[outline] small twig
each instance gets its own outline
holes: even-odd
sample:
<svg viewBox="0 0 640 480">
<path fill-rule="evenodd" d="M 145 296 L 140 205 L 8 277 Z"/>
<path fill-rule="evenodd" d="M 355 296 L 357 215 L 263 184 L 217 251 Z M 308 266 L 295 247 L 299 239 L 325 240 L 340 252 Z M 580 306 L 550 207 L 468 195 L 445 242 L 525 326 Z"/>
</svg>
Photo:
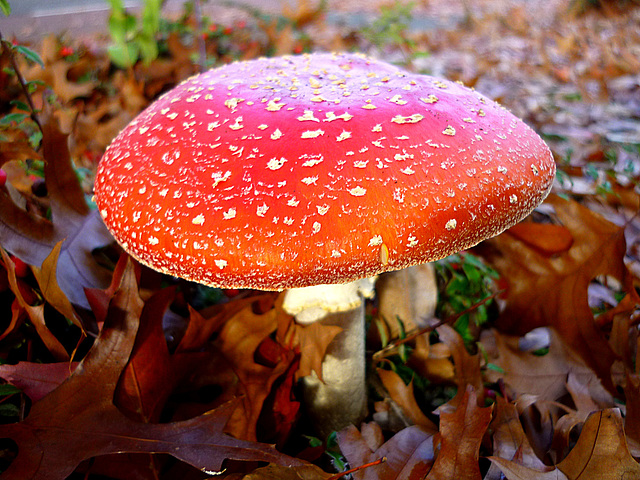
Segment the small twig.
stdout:
<svg viewBox="0 0 640 480">
<path fill-rule="evenodd" d="M 36 112 L 36 109 L 33 103 L 32 98 L 24 78 L 21 73 L 15 59 L 14 53 L 12 48 L 7 47 L 7 42 L 3 37 L 0 31 L 0 43 L 4 52 L 7 54 L 12 67 L 15 72 L 24 94 L 30 109 L 30 117 L 39 128 L 40 132 L 44 134 L 43 129 Z"/>
<path fill-rule="evenodd" d="M 353 468 L 344 472 L 339 473 L 331 476 L 326 480 L 338 480 L 346 475 L 353 473 L 362 469 L 381 464 L 386 462 L 386 457 L 382 457 L 382 458 L 366 464 Z"/>
<path fill-rule="evenodd" d="M 402 345 L 413 340 L 421 335 L 428 333 L 445 324 L 453 324 L 462 316 L 473 311 L 490 300 L 493 299 L 504 292 L 504 290 L 500 290 L 487 297 L 468 308 L 463 311 L 449 317 L 444 320 L 439 320 L 433 324 L 418 330 L 412 332 L 404 338 L 395 340 L 382 349 L 373 354 L 373 360 L 378 361 L 387 356 L 393 351 Z"/>
<path fill-rule="evenodd" d="M 201 0 L 194 0 L 193 4 L 196 23 L 196 40 L 198 45 L 199 57 L 199 62 L 200 72 L 204 72 L 206 68 L 206 50 L 205 41 L 203 37 L 204 30 L 203 25 L 203 17 L 201 4 Z"/>
</svg>

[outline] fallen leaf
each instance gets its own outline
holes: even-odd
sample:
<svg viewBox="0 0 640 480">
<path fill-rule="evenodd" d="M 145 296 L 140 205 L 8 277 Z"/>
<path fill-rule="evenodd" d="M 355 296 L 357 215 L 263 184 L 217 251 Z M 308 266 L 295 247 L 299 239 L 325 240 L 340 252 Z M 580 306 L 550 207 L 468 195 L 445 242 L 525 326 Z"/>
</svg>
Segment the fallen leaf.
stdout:
<svg viewBox="0 0 640 480">
<path fill-rule="evenodd" d="M 537 327 L 552 326 L 564 340 L 598 375 L 607 389 L 612 392 L 616 391 L 610 378 L 611 367 L 618 358 L 610 346 L 604 333 L 596 325 L 593 314 L 588 303 L 588 286 L 593 278 L 600 275 L 609 275 L 621 282 L 623 290 L 640 302 L 634 290 L 631 276 L 623 261 L 626 251 L 624 229 L 616 226 L 577 203 L 551 195 L 546 201 L 554 207 L 557 216 L 575 239 L 570 249 L 563 254 L 550 258 L 541 255 L 523 242 L 516 241 L 509 235 L 501 235 L 482 244 L 478 250 L 501 274 L 509 283 L 505 309 L 501 314 L 496 325 L 500 330 L 512 334 L 523 334 Z"/>
<path fill-rule="evenodd" d="M 235 437 L 251 440 L 256 440 L 256 425 L 265 400 L 269 394 L 273 383 L 286 372 L 294 356 L 291 351 L 273 366 L 267 366 L 257 363 L 255 359 L 256 350 L 266 337 L 276 330 L 278 311 L 274 308 L 261 315 L 254 314 L 250 307 L 246 307 L 226 322 L 220 331 L 215 342 L 215 346 L 238 378 L 240 386 L 238 394 L 242 396 L 240 404 L 233 414 L 227 426 L 227 432 L 232 433 Z"/>
<path fill-rule="evenodd" d="M 520 465 L 508 460 L 495 457 L 488 457 L 492 462 L 496 463 L 509 479 L 531 480 L 536 479 L 566 479 L 570 480 L 587 479 L 617 480 L 625 478 L 640 478 L 640 466 L 633 458 L 629 452 L 625 438 L 621 415 L 619 409 L 608 409 L 591 414 L 584 425 L 578 441 L 565 459 L 557 465 L 556 469 L 541 471 Z"/>
<path fill-rule="evenodd" d="M 484 393 L 483 380 L 480 368 L 480 354 L 470 355 L 465 347 L 463 338 L 451 326 L 444 324 L 436 329 L 440 339 L 443 343 L 447 345 L 452 356 L 456 374 L 455 379 L 458 386 L 458 393 L 452 401 L 455 405 L 459 398 L 466 390 L 469 385 L 473 387 L 475 392 L 474 397 L 479 395 L 482 402 L 484 398 Z"/>
<path fill-rule="evenodd" d="M 363 465 L 385 457 L 386 462 L 353 473 L 353 479 L 358 480 L 416 480 L 423 479 L 432 466 L 434 458 L 434 432 L 416 425 L 403 429 L 374 451 L 369 446 L 359 430 L 354 426 L 350 426 L 338 432 L 337 436 L 339 448 L 352 467 Z M 374 423 L 372 428 L 379 428 Z"/>
<path fill-rule="evenodd" d="M 58 284 L 71 303 L 90 308 L 82 287 L 96 287 L 103 288 L 109 283 L 110 275 L 108 271 L 97 264 L 92 255 L 92 250 L 110 244 L 113 240 L 96 211 L 92 211 L 88 206 L 72 165 L 67 144 L 67 136 L 60 131 L 53 116 L 47 114 L 42 116 L 43 133 L 42 150 L 45 161 L 44 173 L 51 207 L 52 221 L 31 214 L 16 205 L 8 195 L 6 189 L 0 189 L 0 244 L 29 265 L 40 266 L 50 254 L 58 242 L 62 242 L 56 268 L 56 276 Z"/>
<path fill-rule="evenodd" d="M 220 472 L 224 459 L 254 460 L 287 465 L 302 465 L 300 461 L 281 454 L 268 445 L 234 439 L 221 433 L 235 405 L 231 404 L 186 421 L 163 424 L 146 424 L 129 419 L 114 406 L 112 401 L 117 382 L 133 348 L 143 303 L 138 294 L 133 269 L 130 262 L 123 276 L 121 286 L 112 300 L 104 327 L 93 347 L 71 376 L 57 388 L 32 406 L 31 410 L 23 422 L 3 426 L 3 437 L 13 439 L 18 446 L 18 454 L 2 475 L 3 480 L 45 479 L 66 478 L 84 460 L 97 456 L 118 453 L 167 453 L 202 470 Z"/>
<path fill-rule="evenodd" d="M 494 407 L 494 416 L 489 428 L 493 433 L 492 437 L 493 447 L 493 456 L 505 459 L 510 460 L 520 465 L 543 471 L 546 469 L 546 465 L 538 458 L 530 444 L 521 424 L 516 406 L 499 396 L 496 400 Z M 502 477 L 496 464 L 492 464 L 484 480 L 501 480 Z"/>
<path fill-rule="evenodd" d="M 492 407 L 478 407 L 476 394 L 472 385 L 470 385 L 465 388 L 464 393 L 455 409 L 447 405 L 441 407 L 440 433 L 441 439 L 441 446 L 433 467 L 426 478 L 428 480 L 448 479 L 469 480 L 477 480 L 482 479 L 478 462 L 480 444 L 491 420 Z"/>
<path fill-rule="evenodd" d="M 413 390 L 413 383 L 406 385 L 400 376 L 395 372 L 378 368 L 377 372 L 385 388 L 394 402 L 400 406 L 406 416 L 415 424 L 421 426 L 427 430 L 437 431 L 435 424 L 425 416 L 416 402 Z"/>
<path fill-rule="evenodd" d="M 596 401 L 600 407 L 613 406 L 613 400 L 611 396 L 603 387 L 597 376 L 573 350 L 567 345 L 562 340 L 554 329 L 550 329 L 550 340 L 548 353 L 544 355 L 536 355 L 532 353 L 521 351 L 518 346 L 519 337 L 508 337 L 497 332 L 493 333 L 499 357 L 490 360 L 502 369 L 504 373 L 488 370 L 485 376 L 491 381 L 498 381 L 501 377 L 506 384 L 510 386 L 518 396 L 525 394 L 533 395 L 540 401 L 552 401 L 560 398 L 567 393 L 566 382 L 570 375 L 582 385 L 588 386 L 590 397 Z"/>
<path fill-rule="evenodd" d="M 15 264 L 2 248 L 0 248 L 0 255 L 4 266 L 7 271 L 10 287 L 20 308 L 26 312 L 34 326 L 40 338 L 54 358 L 59 361 L 67 361 L 71 358 L 62 344 L 52 333 L 47 326 L 44 317 L 44 304 L 41 304 L 33 306 L 28 303 L 20 287 L 15 274 Z"/>
<path fill-rule="evenodd" d="M 44 397 L 56 388 L 73 373 L 79 362 L 59 362 L 46 364 L 29 362 L 20 362 L 15 365 L 5 364 L 0 366 L 0 377 L 4 379 L 11 384 L 19 388 L 35 403 Z"/>
</svg>

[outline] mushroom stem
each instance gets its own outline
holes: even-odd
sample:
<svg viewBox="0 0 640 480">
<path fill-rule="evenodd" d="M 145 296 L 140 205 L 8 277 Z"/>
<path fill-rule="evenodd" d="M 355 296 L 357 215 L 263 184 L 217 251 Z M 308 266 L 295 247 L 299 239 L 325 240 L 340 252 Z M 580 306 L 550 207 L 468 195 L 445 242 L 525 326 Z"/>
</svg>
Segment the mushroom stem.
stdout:
<svg viewBox="0 0 640 480">
<path fill-rule="evenodd" d="M 324 438 L 335 430 L 339 430 L 350 424 L 359 424 L 366 415 L 367 409 L 367 401 L 365 375 L 365 337 L 364 302 L 350 311 L 329 314 L 321 320 L 322 324 L 340 326 L 343 330 L 334 339 L 328 347 L 322 366 L 322 381 L 314 374 L 303 378 L 303 392 L 305 408 L 319 435 Z"/>
<path fill-rule="evenodd" d="M 343 329 L 328 346 L 322 365 L 322 381 L 315 373 L 303 379 L 303 393 L 306 409 L 320 436 L 326 437 L 330 433 L 351 424 L 358 424 L 366 415 L 367 401 L 365 379 L 365 310 L 363 297 L 369 298 L 373 296 L 376 276 L 341 285 L 321 285 L 292 289 L 286 292 L 283 304 L 284 310 L 295 316 L 298 323 L 307 324 L 318 321 L 325 325 L 339 326 Z"/>
</svg>

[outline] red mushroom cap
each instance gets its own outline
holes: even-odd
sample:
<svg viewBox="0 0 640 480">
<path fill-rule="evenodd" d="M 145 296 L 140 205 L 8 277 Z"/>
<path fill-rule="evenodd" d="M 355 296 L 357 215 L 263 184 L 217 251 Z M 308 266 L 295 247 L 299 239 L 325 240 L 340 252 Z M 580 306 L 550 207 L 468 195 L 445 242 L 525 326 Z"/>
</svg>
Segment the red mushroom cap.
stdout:
<svg viewBox="0 0 640 480">
<path fill-rule="evenodd" d="M 462 85 L 408 72 L 364 56 L 351 54 L 315 54 L 238 62 L 191 77 L 153 103 L 119 134 L 102 158 L 95 183 L 95 197 L 105 223 L 126 251 L 154 269 L 209 285 L 273 290 L 327 283 L 341 283 L 438 259 L 482 241 L 517 223 L 545 198 L 554 179 L 555 165 L 548 147 L 528 126 L 493 101 Z"/>
</svg>

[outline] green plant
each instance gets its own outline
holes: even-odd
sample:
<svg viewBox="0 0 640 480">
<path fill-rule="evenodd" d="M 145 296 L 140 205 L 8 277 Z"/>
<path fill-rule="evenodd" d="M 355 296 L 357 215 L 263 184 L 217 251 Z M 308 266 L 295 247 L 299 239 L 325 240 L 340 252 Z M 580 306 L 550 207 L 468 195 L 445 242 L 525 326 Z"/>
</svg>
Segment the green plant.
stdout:
<svg viewBox="0 0 640 480">
<path fill-rule="evenodd" d="M 363 30 L 363 34 L 366 40 L 381 50 L 388 48 L 397 49 L 401 51 L 407 63 L 415 54 L 416 44 L 408 35 L 409 26 L 413 18 L 413 10 L 416 3 L 412 2 L 407 3 L 397 0 L 393 4 L 380 6 L 380 15 L 374 20 L 372 24 Z"/>
<path fill-rule="evenodd" d="M 160 17 L 163 0 L 145 0 L 140 20 L 125 10 L 122 0 L 109 0 L 111 7 L 111 12 L 108 24 L 112 42 L 108 49 L 109 56 L 113 63 L 122 68 L 128 68 L 132 66 L 141 58 L 144 63 L 149 63 L 157 57 L 159 52 L 156 36 L 160 28 Z"/>
<path fill-rule="evenodd" d="M 9 16 L 11 12 L 11 8 L 9 2 L 8 4 L 8 0 L 0 0 L 0 9 L 5 16 Z"/>
<path fill-rule="evenodd" d="M 477 305 L 472 311 L 461 314 L 453 326 L 462 337 L 468 346 L 477 340 L 476 335 L 477 327 L 487 322 L 490 318 L 490 307 L 493 301 L 481 302 L 485 299 L 495 294 L 497 289 L 495 281 L 500 277 L 497 272 L 487 265 L 478 257 L 467 252 L 463 252 L 445 258 L 435 263 L 436 271 L 440 280 L 444 283 L 444 287 L 440 289 L 440 300 L 438 304 L 437 314 L 438 318 L 446 318 L 466 311 L 475 305 Z"/>
</svg>

